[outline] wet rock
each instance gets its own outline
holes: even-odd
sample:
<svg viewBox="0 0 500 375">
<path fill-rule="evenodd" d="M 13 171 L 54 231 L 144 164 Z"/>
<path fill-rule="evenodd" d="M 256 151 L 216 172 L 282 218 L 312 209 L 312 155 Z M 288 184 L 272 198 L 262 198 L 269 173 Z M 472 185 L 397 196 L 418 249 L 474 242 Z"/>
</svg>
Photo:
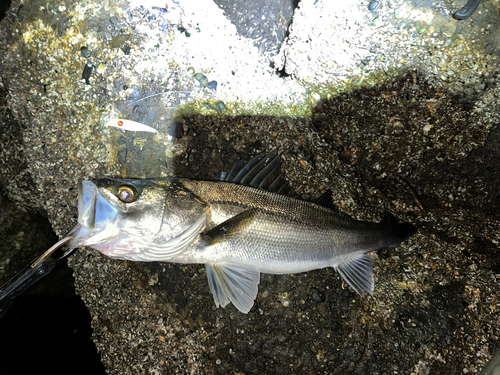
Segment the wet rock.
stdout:
<svg viewBox="0 0 500 375">
<path fill-rule="evenodd" d="M 217 101 L 215 104 L 215 110 L 216 108 L 217 112 L 222 113 L 226 111 L 227 111 L 227 107 L 225 106 L 224 102 L 220 101 Z"/>
<path fill-rule="evenodd" d="M 91 51 L 86 47 L 81 47 L 81 50 L 80 50 L 82 57 L 89 58 L 91 55 Z"/>
<path fill-rule="evenodd" d="M 244 373 L 455 373 L 480 370 L 496 348 L 499 324 L 498 191 L 499 170 L 498 67 L 494 64 L 481 64 L 481 72 L 466 80 L 452 80 L 453 91 L 434 84 L 444 72 L 415 74 L 411 69 L 365 86 L 361 84 L 331 95 L 310 95 L 307 104 L 285 105 L 289 115 L 227 115 L 246 108 L 268 111 L 303 93 L 300 83 L 322 88 L 330 81 L 329 70 L 353 78 L 347 69 L 306 62 L 309 56 L 286 52 L 291 59 L 288 72 L 300 80 L 270 76 L 265 85 L 255 86 L 262 71 L 245 81 L 233 81 L 256 69 L 232 67 L 225 77 L 213 76 L 238 95 L 249 86 L 262 103 L 222 98 L 223 90 L 201 90 L 188 67 L 194 57 L 198 63 L 211 57 L 199 49 L 181 56 L 166 48 L 180 41 L 194 43 L 204 30 L 188 39 L 176 32 L 166 35 L 164 44 L 143 51 L 145 37 L 138 30 L 155 30 L 160 16 L 150 18 L 145 8 L 129 10 L 127 25 L 110 23 L 116 4 L 102 6 L 79 24 L 76 16 L 61 38 L 40 17 L 52 17 L 25 3 L 21 9 L 18 3 L 0 28 L 2 60 L 1 79 L 9 94 L 9 110 L 2 113 L 2 123 L 18 123 L 18 127 L 0 129 L 0 174 L 7 196 L 45 210 L 58 236 L 66 234 L 77 221 L 76 184 L 79 178 L 176 176 L 212 180 L 241 160 L 248 160 L 259 152 L 277 149 L 283 154 L 283 169 L 292 187 L 307 199 L 329 189 L 338 208 L 359 220 L 380 221 L 385 207 L 400 217 L 419 226 L 420 232 L 401 247 L 379 251 L 376 263 L 376 287 L 374 296 L 358 296 L 329 268 L 296 275 L 262 275 L 255 307 L 246 316 L 231 306 L 216 310 L 202 265 L 144 264 L 110 259 L 91 249 L 81 249 L 71 257 L 77 290 L 91 313 L 94 340 L 109 373 L 134 374 L 142 372 Z M 119 153 L 124 137 L 120 131 L 102 126 L 107 116 L 115 113 L 156 127 L 159 134 L 127 134 L 126 164 Z M 65 44 L 84 45 L 86 32 L 95 36 L 93 59 L 99 58 L 89 86 L 74 77 L 81 71 L 81 57 Z M 348 67 L 355 70 L 384 63 L 379 59 L 366 60 L 365 54 L 380 53 L 384 45 L 361 46 L 362 58 Z M 173 118 L 171 108 L 181 108 L 189 97 L 181 92 L 193 92 L 199 112 L 184 110 Z M 443 52 L 435 37 L 414 31 L 436 56 Z M 311 41 L 300 46 L 290 37 L 290 47 L 304 48 L 322 38 L 313 34 Z M 175 2 L 163 16 L 183 17 Z M 397 57 L 408 53 L 400 44 L 389 44 Z M 453 42 L 476 53 L 465 37 Z M 126 57 L 120 48 L 129 44 L 135 51 Z M 219 103 L 225 107 L 205 108 L 202 103 Z M 359 6 L 369 15 L 366 3 Z M 215 63 L 203 69 L 218 69 Z M 300 116 L 308 107 L 310 116 Z M 266 96 L 268 90 L 281 89 Z"/>
<path fill-rule="evenodd" d="M 217 87 L 217 82 L 215 81 L 211 81 L 207 84 L 207 88 L 213 91 L 216 91 Z"/>
<path fill-rule="evenodd" d="M 126 46 L 122 47 L 122 50 L 125 55 L 130 55 L 131 51 L 132 50 L 130 46 Z"/>
<path fill-rule="evenodd" d="M 368 9 L 371 11 L 373 11 L 377 9 L 380 4 L 380 2 L 375 0 L 371 1 L 370 2 L 368 5 Z"/>
<path fill-rule="evenodd" d="M 310 295 L 313 301 L 317 303 L 325 302 L 326 298 L 325 294 L 318 289 L 314 287 L 310 289 Z"/>
<path fill-rule="evenodd" d="M 94 70 L 94 65 L 92 64 L 86 64 L 83 70 L 82 75 L 82 79 L 84 79 L 86 84 L 90 85 L 90 77 L 91 77 Z"/>
<path fill-rule="evenodd" d="M 195 76 L 194 77 L 199 83 L 200 87 L 204 88 L 205 86 L 206 88 L 209 83 L 209 82 L 206 76 L 201 73 L 197 73 L 193 75 Z"/>
<path fill-rule="evenodd" d="M 125 165 L 126 163 L 127 153 L 127 149 L 128 148 L 124 147 L 120 149 L 119 148 L 117 156 L 118 160 L 118 161 L 121 165 Z"/>
</svg>

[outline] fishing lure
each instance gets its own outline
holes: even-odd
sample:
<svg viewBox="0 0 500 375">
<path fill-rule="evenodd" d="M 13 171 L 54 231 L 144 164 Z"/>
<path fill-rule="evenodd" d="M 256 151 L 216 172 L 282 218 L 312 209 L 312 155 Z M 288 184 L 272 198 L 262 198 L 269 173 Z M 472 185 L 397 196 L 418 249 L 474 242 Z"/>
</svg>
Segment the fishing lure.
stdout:
<svg viewBox="0 0 500 375">
<path fill-rule="evenodd" d="M 146 132 L 157 133 L 157 130 L 151 127 L 141 123 L 130 120 L 123 119 L 117 118 L 112 118 L 104 125 L 110 127 L 114 127 L 129 131 L 141 131 Z"/>
</svg>

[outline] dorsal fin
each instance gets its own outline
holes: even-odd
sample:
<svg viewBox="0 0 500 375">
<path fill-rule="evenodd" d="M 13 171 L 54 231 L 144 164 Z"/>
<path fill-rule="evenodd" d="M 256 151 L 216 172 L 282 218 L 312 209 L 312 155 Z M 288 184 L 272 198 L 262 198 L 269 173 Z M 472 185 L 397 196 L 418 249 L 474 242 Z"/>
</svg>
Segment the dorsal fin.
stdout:
<svg viewBox="0 0 500 375">
<path fill-rule="evenodd" d="M 235 164 L 230 173 L 225 176 L 221 175 L 221 180 L 227 182 L 241 184 L 284 195 L 293 196 L 294 194 L 292 189 L 286 180 L 281 170 L 281 156 L 276 149 L 269 154 L 261 153 L 254 157 L 251 161 L 246 164 L 240 161 Z"/>
</svg>

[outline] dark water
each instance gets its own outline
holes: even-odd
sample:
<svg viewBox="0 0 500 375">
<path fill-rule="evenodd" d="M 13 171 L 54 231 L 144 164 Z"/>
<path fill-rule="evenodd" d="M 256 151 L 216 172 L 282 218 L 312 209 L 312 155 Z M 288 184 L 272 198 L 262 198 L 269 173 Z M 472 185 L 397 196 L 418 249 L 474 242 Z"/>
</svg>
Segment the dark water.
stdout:
<svg viewBox="0 0 500 375">
<path fill-rule="evenodd" d="M 4 18 L 5 14 L 5 13 L 10 6 L 11 2 L 10 0 L 0 0 L 0 20 Z"/>
<path fill-rule="evenodd" d="M 253 40 L 255 44 L 263 54 L 269 54 L 274 55 L 278 53 L 282 43 L 288 34 L 293 15 L 295 10 L 298 6 L 300 0 L 254 0 L 250 1 L 242 0 L 213 0 L 219 7 L 224 10 L 224 13 L 236 27 L 240 35 Z"/>
<path fill-rule="evenodd" d="M 11 309 L 0 321 L 0 329 L 2 341 L 0 358 L 0 374 L 6 375 L 13 374 L 66 374 L 79 373 L 104 374 L 104 368 L 91 338 L 90 315 L 80 298 L 74 294 L 74 288 L 68 276 L 72 279 L 71 274 L 66 265 L 61 265 L 61 267 L 15 301 Z M 53 285 L 65 283 L 66 289 L 73 289 L 73 294 L 54 290 Z"/>
<path fill-rule="evenodd" d="M 17 374 L 63 374 L 81 372 L 96 374 L 104 374 L 104 368 L 91 337 L 92 333 L 90 315 L 80 297 L 76 295 L 72 273 L 63 259 L 50 274 L 28 289 L 15 300 L 10 309 L 0 320 L 0 375 Z M 46 217 L 39 213 L 27 211 L 17 206 L 8 200 L 0 188 L 0 239 L 0 259 L 5 273 L 0 279 L 0 286 L 58 240 Z M 11 259 L 8 264 L 4 259 Z M 18 246 L 20 249 L 12 253 Z"/>
</svg>

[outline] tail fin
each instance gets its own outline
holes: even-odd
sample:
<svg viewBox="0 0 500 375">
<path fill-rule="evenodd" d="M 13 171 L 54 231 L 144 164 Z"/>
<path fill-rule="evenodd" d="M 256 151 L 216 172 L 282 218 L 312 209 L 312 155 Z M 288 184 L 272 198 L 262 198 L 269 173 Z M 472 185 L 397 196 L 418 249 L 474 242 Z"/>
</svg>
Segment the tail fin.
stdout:
<svg viewBox="0 0 500 375">
<path fill-rule="evenodd" d="M 385 226 L 388 228 L 394 239 L 394 244 L 390 247 L 395 247 L 415 234 L 418 228 L 412 224 L 407 222 L 399 223 L 394 215 L 390 212 L 386 210 L 386 214 L 384 218 L 381 222 L 381 225 Z"/>
</svg>

